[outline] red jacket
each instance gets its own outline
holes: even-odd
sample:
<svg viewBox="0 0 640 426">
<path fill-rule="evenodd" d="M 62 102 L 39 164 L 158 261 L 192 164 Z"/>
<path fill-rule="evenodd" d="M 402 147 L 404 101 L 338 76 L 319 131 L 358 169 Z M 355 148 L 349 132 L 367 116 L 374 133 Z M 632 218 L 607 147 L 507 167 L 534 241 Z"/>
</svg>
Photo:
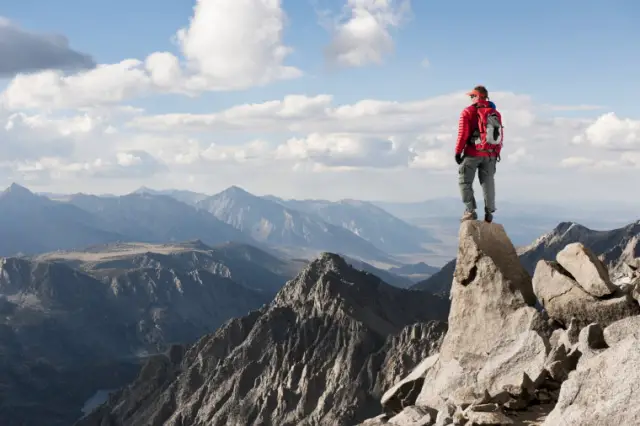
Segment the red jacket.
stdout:
<svg viewBox="0 0 640 426">
<path fill-rule="evenodd" d="M 476 103 L 469 106 L 462 111 L 459 121 L 458 135 L 455 150 L 455 154 L 460 154 L 464 151 L 465 156 L 478 157 L 498 156 L 500 153 L 501 147 L 492 153 L 477 151 L 474 145 L 470 144 L 467 144 L 472 134 L 478 127 L 475 104 L 487 106 L 489 102 L 485 100 L 478 100 Z"/>
</svg>

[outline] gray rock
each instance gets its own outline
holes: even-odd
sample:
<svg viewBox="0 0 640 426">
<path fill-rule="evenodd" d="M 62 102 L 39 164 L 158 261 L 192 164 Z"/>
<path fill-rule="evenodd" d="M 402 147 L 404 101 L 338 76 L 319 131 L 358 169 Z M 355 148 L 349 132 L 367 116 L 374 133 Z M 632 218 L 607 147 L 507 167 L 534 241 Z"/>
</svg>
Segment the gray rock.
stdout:
<svg viewBox="0 0 640 426">
<path fill-rule="evenodd" d="M 420 391 L 426 370 L 429 363 L 428 359 L 438 351 L 447 329 L 446 323 L 437 321 L 413 324 L 404 328 L 399 334 L 390 336 L 383 350 L 387 354 L 380 370 L 380 375 L 373 392 L 384 393 L 381 402 L 386 412 L 398 413 L 405 407 L 413 405 Z M 408 371 L 412 371 L 408 380 L 405 376 Z M 421 360 L 420 364 L 416 363 Z"/>
<path fill-rule="evenodd" d="M 602 328 L 596 323 L 592 323 L 581 330 L 578 343 L 576 346 L 581 355 L 578 363 L 578 367 L 589 359 L 598 354 L 608 347 L 605 341 Z"/>
<path fill-rule="evenodd" d="M 383 394 L 381 401 L 382 406 L 388 411 L 398 411 L 409 405 L 414 403 L 422 388 L 424 382 L 424 378 L 428 370 L 434 365 L 438 358 L 438 353 L 425 359 L 407 376 L 393 386 Z"/>
<path fill-rule="evenodd" d="M 559 264 L 570 273 L 580 286 L 587 292 L 593 296 L 598 297 L 606 296 L 613 293 L 617 288 L 611 281 L 607 268 L 589 248 L 578 242 L 569 244 L 557 254 L 556 259 Z"/>
<path fill-rule="evenodd" d="M 617 320 L 630 316 L 640 314 L 640 307 L 637 302 L 625 294 L 615 294 L 606 299 L 599 299 L 584 291 L 568 273 L 557 263 L 543 260 L 538 262 L 533 279 L 533 286 L 535 293 L 550 317 L 564 324 L 569 324 L 572 318 L 575 318 L 579 328 L 584 327 L 593 322 L 597 322 L 604 327 Z"/>
<path fill-rule="evenodd" d="M 436 417 L 436 422 L 434 426 L 445 426 L 453 423 L 453 417 L 455 413 L 457 408 L 454 404 L 450 403 L 445 403 L 442 408 L 438 413 Z"/>
<path fill-rule="evenodd" d="M 640 303 L 640 278 L 638 278 L 634 284 L 633 284 L 629 293 L 631 297 L 639 303 Z"/>
<path fill-rule="evenodd" d="M 427 373 L 417 404 L 441 409 L 448 400 L 456 404 L 472 403 L 483 396 L 487 387 L 494 389 L 507 383 L 517 385 L 513 371 L 500 368 L 500 361 L 511 362 L 515 366 L 533 370 L 538 374 L 546 357 L 546 344 L 527 332 L 542 326 L 544 322 L 540 314 L 531 306 L 536 302 L 530 277 L 520 264 L 515 250 L 501 225 L 467 220 L 460 227 L 458 258 L 452 289 L 448 332 L 443 341 L 438 360 Z M 488 362 L 488 367 L 478 380 L 478 374 Z M 494 363 L 490 361 L 493 355 L 498 355 Z M 518 372 L 520 379 L 523 372 Z"/>
<path fill-rule="evenodd" d="M 382 414 L 380 415 L 375 417 L 364 421 L 358 425 L 356 426 L 376 426 L 389 425 L 389 418 L 387 414 Z"/>
<path fill-rule="evenodd" d="M 511 425 L 515 422 L 500 411 L 493 411 L 489 412 L 485 411 L 478 411 L 466 409 L 464 415 L 468 421 L 467 426 L 474 426 L 489 425 L 493 426 L 502 425 Z"/>
<path fill-rule="evenodd" d="M 394 426 L 429 426 L 434 425 L 437 413 L 435 410 L 424 407 L 414 406 L 407 407 L 400 413 L 390 419 L 389 423 Z"/>
<path fill-rule="evenodd" d="M 447 300 L 425 293 L 394 288 L 372 275 L 352 268 L 338 255 L 326 253 L 312 262 L 293 280 L 289 281 L 271 303 L 245 317 L 231 321 L 214 333 L 203 337 L 186 352 L 176 378 L 164 381 L 141 378 L 97 412 L 79 421 L 77 426 L 96 426 L 109 420 L 120 426 L 155 424 L 164 426 L 269 424 L 286 426 L 337 425 L 351 426 L 380 414 L 380 393 L 375 391 L 377 383 L 405 377 L 423 358 L 397 362 L 389 352 L 402 351 L 407 355 L 427 353 L 435 347 L 427 340 L 430 335 L 440 340 L 439 326 L 415 327 L 414 324 L 444 318 L 448 308 Z M 406 351 L 407 346 L 423 345 L 422 349 Z M 384 371 L 384 365 L 393 366 L 394 373 Z M 398 365 L 407 365 L 407 372 L 396 369 Z"/>
<path fill-rule="evenodd" d="M 605 341 L 608 346 L 613 346 L 630 336 L 640 340 L 640 316 L 631 316 L 614 322 L 604 329 L 603 333 Z"/>
<path fill-rule="evenodd" d="M 640 424 L 640 404 L 635 403 L 640 396 L 640 341 L 632 337 L 628 337 L 614 346 L 589 359 L 570 375 L 567 381 L 563 383 L 556 406 L 544 422 L 542 426 L 615 426 Z"/>
<path fill-rule="evenodd" d="M 491 395 L 495 395 L 507 388 L 520 386 L 523 382 L 524 373 L 536 383 L 543 373 L 546 359 L 549 351 L 549 344 L 535 331 L 528 330 L 524 332 L 510 344 L 499 347 L 493 352 L 479 372 L 477 378 L 477 387 L 487 390 Z"/>
<path fill-rule="evenodd" d="M 563 382 L 571 371 L 575 369 L 576 363 L 572 358 L 568 356 L 568 349 L 563 343 L 554 347 L 549 354 L 545 363 L 545 370 L 549 372 L 550 377 L 558 382 Z"/>
</svg>

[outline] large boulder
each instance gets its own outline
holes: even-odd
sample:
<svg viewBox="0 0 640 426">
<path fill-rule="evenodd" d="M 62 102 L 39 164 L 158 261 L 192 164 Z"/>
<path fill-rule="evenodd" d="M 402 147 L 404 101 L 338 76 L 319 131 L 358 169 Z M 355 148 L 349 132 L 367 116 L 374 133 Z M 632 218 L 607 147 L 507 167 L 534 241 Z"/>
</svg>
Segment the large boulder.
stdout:
<svg viewBox="0 0 640 426">
<path fill-rule="evenodd" d="M 609 426 L 636 425 L 640 424 L 640 404 L 636 403 L 640 397 L 640 341 L 631 335 L 609 349 L 605 350 L 582 363 L 578 367 L 563 384 L 559 396 L 558 402 L 543 424 L 543 426 Z"/>
<path fill-rule="evenodd" d="M 603 297 L 612 294 L 617 288 L 611 281 L 607 268 L 601 260 L 588 248 L 580 242 L 569 244 L 557 254 L 556 259 L 560 265 L 572 275 L 580 286 L 589 294 L 596 297 Z"/>
<path fill-rule="evenodd" d="M 613 294 L 605 298 L 598 298 L 587 292 L 583 288 L 566 269 L 556 262 L 542 260 L 537 263 L 533 279 L 533 288 L 537 297 L 550 317 L 567 327 L 574 317 L 580 329 L 593 322 L 597 322 L 603 327 L 623 318 L 634 315 L 640 314 L 640 305 L 628 294 L 618 290 Z M 590 265 L 584 269 L 591 269 Z"/>
<path fill-rule="evenodd" d="M 468 404 L 484 397 L 487 391 L 492 395 L 501 393 L 505 389 L 512 391 L 520 387 L 526 376 L 535 381 L 542 372 L 549 347 L 547 338 L 540 332 L 544 327 L 542 316 L 533 306 L 536 302 L 531 279 L 520 263 L 515 249 L 501 225 L 467 220 L 460 226 L 458 255 L 452 288 L 448 331 L 443 341 L 438 359 L 425 375 L 423 388 L 415 404 L 442 410 L 449 402 L 458 405 Z"/>
</svg>

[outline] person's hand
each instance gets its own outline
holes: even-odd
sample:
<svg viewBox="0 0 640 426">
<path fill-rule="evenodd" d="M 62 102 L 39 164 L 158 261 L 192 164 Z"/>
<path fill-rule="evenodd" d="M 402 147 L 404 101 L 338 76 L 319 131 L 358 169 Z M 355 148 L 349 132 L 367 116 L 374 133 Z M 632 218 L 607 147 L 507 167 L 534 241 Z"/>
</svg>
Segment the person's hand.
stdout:
<svg viewBox="0 0 640 426">
<path fill-rule="evenodd" d="M 463 160 L 462 158 L 462 154 L 461 153 L 459 154 L 455 154 L 455 160 L 458 165 L 460 165 L 461 164 Z"/>
</svg>

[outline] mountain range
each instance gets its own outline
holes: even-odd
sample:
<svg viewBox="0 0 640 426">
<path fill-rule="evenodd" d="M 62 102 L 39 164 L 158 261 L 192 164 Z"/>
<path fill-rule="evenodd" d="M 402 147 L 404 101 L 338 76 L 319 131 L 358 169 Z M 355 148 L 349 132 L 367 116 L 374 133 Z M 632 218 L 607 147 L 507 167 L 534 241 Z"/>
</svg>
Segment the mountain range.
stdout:
<svg viewBox="0 0 640 426">
<path fill-rule="evenodd" d="M 461 225 L 460 265 L 451 281 L 456 288 L 451 297 L 389 286 L 373 274 L 352 268 L 347 259 L 327 252 L 308 264 L 294 279 L 287 282 L 270 303 L 242 317 L 235 318 L 193 344 L 177 347 L 171 354 L 154 356 L 148 360 L 135 381 L 111 394 L 108 401 L 77 422 L 75 426 L 156 424 L 161 426 L 194 425 L 351 425 L 440 425 L 465 424 L 521 424 L 540 425 L 559 399 L 565 401 L 555 409 L 562 411 L 582 389 L 574 387 L 558 392 L 563 381 L 577 380 L 567 373 L 607 348 L 600 327 L 591 320 L 580 335 L 574 324 L 563 329 L 558 322 L 550 322 L 533 306 L 542 293 L 523 265 L 525 261 L 536 263 L 560 246 L 577 238 L 598 249 L 610 266 L 637 258 L 637 224 L 597 235 L 574 225 L 562 224 L 518 255 L 501 226 L 474 221 Z M 564 308 L 582 312 L 585 308 L 593 318 L 606 310 L 604 327 L 619 318 L 627 318 L 605 335 L 609 342 L 623 339 L 622 332 L 635 336 L 638 302 L 618 288 L 609 296 L 592 300 L 587 308 L 570 299 Z M 570 260 L 578 270 L 588 269 L 593 261 L 586 256 L 578 261 Z M 616 389 L 626 395 L 634 387 L 624 382 Z M 566 270 L 555 279 L 573 279 Z M 594 397 L 580 396 L 580 400 L 588 404 Z M 616 365 L 617 350 L 607 365 Z M 597 386 L 592 379 L 588 387 L 592 393 Z M 551 310 L 551 301 L 540 298 Z"/>
<path fill-rule="evenodd" d="M 571 222 L 580 223 L 590 228 L 604 230 L 622 227 L 637 218 L 638 206 L 633 204 L 618 204 L 614 205 L 598 204 L 579 206 L 574 204 L 564 205 L 560 203 L 550 204 L 535 202 L 501 200 L 499 197 L 495 220 L 504 226 L 516 246 L 526 246 L 561 222 Z M 427 229 L 437 238 L 446 237 L 457 239 L 462 210 L 460 198 L 454 197 L 444 197 L 418 202 L 391 202 L 371 201 L 376 205 L 398 218 L 413 225 Z M 481 197 L 478 201 L 478 211 L 483 211 L 484 206 Z M 454 257 L 456 244 L 450 244 L 451 249 L 449 253 Z"/>
<path fill-rule="evenodd" d="M 383 262 L 391 261 L 389 255 L 365 239 L 359 236 L 348 229 L 323 221 L 320 217 L 287 207 L 279 203 L 266 198 L 257 197 L 240 188 L 234 186 L 220 193 L 197 202 L 197 206 L 201 209 L 208 212 L 221 221 L 241 231 L 255 240 L 261 242 L 284 247 L 303 247 L 321 251 L 325 250 L 340 252 L 365 259 Z"/>
<path fill-rule="evenodd" d="M 211 248 L 197 241 L 183 244 L 111 244 L 83 252 L 59 251 L 28 258 L 3 258 L 0 263 L 0 400 L 0 416 L 3 425 L 68 425 L 76 419 L 84 402 L 98 390 L 119 388 L 134 379 L 143 358 L 171 349 L 172 345 L 192 342 L 216 329 L 230 318 L 240 317 L 270 302 L 286 281 L 294 277 L 305 265 L 276 258 L 255 248 L 235 243 Z"/>
<path fill-rule="evenodd" d="M 136 381 L 114 394 L 108 402 L 78 422 L 78 426 L 113 424 L 125 426 L 146 424 L 169 425 L 233 425 L 268 424 L 278 425 L 351 424 L 376 413 L 379 408 L 377 400 L 380 390 L 397 380 L 402 373 L 415 366 L 421 357 L 431 355 L 446 329 L 448 300 L 425 293 L 399 289 L 385 283 L 373 275 L 353 269 L 340 256 L 325 253 L 306 267 L 295 279 L 288 282 L 270 304 L 243 317 L 231 320 L 218 330 L 179 352 L 182 356 L 173 360 L 160 355 L 149 361 Z M 393 350 L 399 347 L 411 348 L 411 356 L 396 358 Z M 416 347 L 410 343 L 422 338 L 424 343 Z"/>
<path fill-rule="evenodd" d="M 399 260 L 397 254 L 408 253 L 429 254 L 429 245 L 437 242 L 428 231 L 404 222 L 370 203 L 352 201 L 336 202 L 282 200 L 267 196 L 259 197 L 237 187 L 232 187 L 212 196 L 186 191 L 171 190 L 157 191 L 143 187 L 127 195 L 120 195 L 50 194 L 51 198 L 35 194 L 18 184 L 12 184 L 0 197 L 0 255 L 35 254 L 54 250 L 81 249 L 89 246 L 115 242 L 146 242 L 150 243 L 175 242 L 199 239 L 206 244 L 214 245 L 226 242 L 248 243 L 275 254 L 295 254 L 300 258 L 312 259 L 324 251 L 331 251 L 367 262 L 386 266 L 401 267 L 409 262 Z"/>
<path fill-rule="evenodd" d="M 384 270 L 352 257 L 326 253 L 313 260 L 277 256 L 254 245 L 230 240 L 212 246 L 198 240 L 162 243 L 111 241 L 77 250 L 61 249 L 44 254 L 3 258 L 0 274 L 0 379 L 0 418 L 12 418 L 16 425 L 46 424 L 59 425 L 71 423 L 86 400 L 99 391 L 122 389 L 80 423 L 90 425 L 107 418 L 129 424 L 149 420 L 149 415 L 178 422 L 196 416 L 215 417 L 215 422 L 259 420 L 296 424 L 351 421 L 374 414 L 380 393 L 434 351 L 441 339 L 450 306 L 448 291 L 454 274 L 446 275 L 453 262 L 432 276 L 447 284 L 411 287 L 410 275 L 433 273 L 428 264 L 420 263 Z M 94 226 L 119 227 L 112 232 L 137 232 L 148 239 L 155 238 L 150 230 L 165 228 L 171 215 L 143 210 L 149 197 L 158 209 L 182 209 L 191 218 L 232 233 L 243 231 L 205 211 L 163 195 L 135 194 L 107 197 L 71 196 L 66 203 L 55 202 L 13 186 L 0 197 L 0 204 L 23 200 L 35 207 L 30 214 L 67 209 Z M 598 253 L 611 268 L 638 256 L 639 224 L 635 223 L 608 232 L 594 231 L 574 223 L 563 223 L 518 252 L 527 271 L 539 260 L 551 258 L 569 242 L 582 241 Z M 193 412 L 164 407 L 175 402 L 175 392 L 189 399 Z M 266 368 L 272 360 L 290 368 L 279 372 Z M 288 401 L 280 411 L 269 414 L 274 400 Z M 209 394 L 205 382 L 226 390 L 223 394 Z M 144 213 L 153 218 L 146 223 L 138 218 L 139 231 L 130 222 Z M 206 369 L 198 363 L 205 354 L 215 354 Z M 174 227 L 175 235 L 189 235 L 190 228 Z M 307 401 L 328 401 L 314 410 Z M 290 209 L 273 200 L 266 200 L 286 211 Z M 237 406 L 257 408 L 235 412 Z M 342 382 L 338 370 L 349 376 Z"/>
</svg>

